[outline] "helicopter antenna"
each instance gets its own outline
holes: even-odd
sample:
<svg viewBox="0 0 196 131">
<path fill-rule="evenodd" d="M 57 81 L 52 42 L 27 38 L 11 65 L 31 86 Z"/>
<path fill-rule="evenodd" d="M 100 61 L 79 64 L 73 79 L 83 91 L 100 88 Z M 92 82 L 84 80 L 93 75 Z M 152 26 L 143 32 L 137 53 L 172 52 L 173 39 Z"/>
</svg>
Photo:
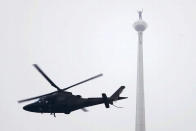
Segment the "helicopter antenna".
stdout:
<svg viewBox="0 0 196 131">
<path fill-rule="evenodd" d="M 113 104 L 110 104 L 117 108 L 122 108 L 124 107 L 119 107 Z"/>
</svg>

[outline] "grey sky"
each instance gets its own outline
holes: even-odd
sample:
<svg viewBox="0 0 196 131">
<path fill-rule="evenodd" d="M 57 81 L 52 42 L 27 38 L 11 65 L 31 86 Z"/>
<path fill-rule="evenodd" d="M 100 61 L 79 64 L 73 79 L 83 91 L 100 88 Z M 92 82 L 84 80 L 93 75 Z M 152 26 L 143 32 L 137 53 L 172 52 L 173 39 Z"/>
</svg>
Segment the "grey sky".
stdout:
<svg viewBox="0 0 196 131">
<path fill-rule="evenodd" d="M 146 107 L 146 125 L 147 131 L 186 131 L 196 131 L 196 94 L 196 57 L 196 42 L 195 38 L 196 22 L 196 1 L 192 0 L 160 0 L 158 1 L 152 0 L 145 1 L 131 0 L 30 0 L 1 0 L 0 3 L 0 42 L 1 46 L 0 51 L 1 66 L 0 71 L 1 88 L 0 103 L 1 103 L 0 110 L 1 114 L 0 121 L 0 131 L 14 130 L 27 131 L 41 131 L 45 130 L 52 131 L 56 130 L 85 131 L 133 131 L 135 126 L 136 69 L 137 47 L 137 34 L 131 26 L 138 18 L 137 10 L 143 8 L 143 19 L 148 23 L 148 27 L 144 34 L 144 72 Z M 24 104 L 18 104 L 17 100 L 50 92 L 55 90 L 46 81 L 31 65 L 35 62 L 62 88 L 84 79 L 100 73 L 104 73 L 103 77 L 69 90 L 76 94 L 80 94 L 85 97 L 101 96 L 101 93 L 105 92 L 110 96 L 119 86 L 123 85 L 127 86 L 122 95 L 130 98 L 115 104 L 126 108 L 118 109 L 114 107 L 107 109 L 102 105 L 88 108 L 91 112 L 85 113 L 79 110 L 68 115 L 58 114 L 56 119 L 46 114 L 40 114 L 25 112 L 22 108 Z"/>
</svg>

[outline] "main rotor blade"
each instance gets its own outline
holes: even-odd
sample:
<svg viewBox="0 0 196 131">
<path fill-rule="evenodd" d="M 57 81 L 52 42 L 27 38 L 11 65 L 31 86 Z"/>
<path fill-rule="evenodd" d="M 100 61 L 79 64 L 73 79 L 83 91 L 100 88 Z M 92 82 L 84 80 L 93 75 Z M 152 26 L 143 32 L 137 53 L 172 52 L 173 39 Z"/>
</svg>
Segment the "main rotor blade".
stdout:
<svg viewBox="0 0 196 131">
<path fill-rule="evenodd" d="M 92 77 L 77 83 L 66 88 L 62 89 L 63 90 L 65 91 L 66 90 L 73 87 L 81 84 L 94 79 L 99 77 L 103 76 L 103 74 L 99 74 L 97 75 Z"/>
<path fill-rule="evenodd" d="M 50 95 L 56 92 L 59 92 L 57 91 L 43 95 L 38 96 L 25 99 L 17 101 L 19 102 L 17 103 L 21 103 L 29 101 L 40 98 L 46 96 Z"/>
<path fill-rule="evenodd" d="M 103 76 L 103 74 L 99 74 L 97 75 L 92 77 L 77 83 L 66 88 L 65 88 L 61 90 L 66 90 L 70 88 L 81 84 L 94 79 L 99 77 Z M 29 98 L 27 99 L 19 100 L 18 103 L 21 103 L 29 101 L 43 97 L 50 95 L 54 94 L 52 93 L 56 93 L 59 91 L 56 91 L 46 94 L 34 97 Z M 40 69 L 39 66 L 38 69 Z"/>
<path fill-rule="evenodd" d="M 33 64 L 33 65 L 42 75 L 50 84 L 58 90 L 62 90 L 47 76 L 41 69 L 42 68 L 38 68 L 40 67 L 36 64 Z"/>
<path fill-rule="evenodd" d="M 85 108 L 81 108 L 82 111 L 86 112 L 90 111 Z"/>
</svg>

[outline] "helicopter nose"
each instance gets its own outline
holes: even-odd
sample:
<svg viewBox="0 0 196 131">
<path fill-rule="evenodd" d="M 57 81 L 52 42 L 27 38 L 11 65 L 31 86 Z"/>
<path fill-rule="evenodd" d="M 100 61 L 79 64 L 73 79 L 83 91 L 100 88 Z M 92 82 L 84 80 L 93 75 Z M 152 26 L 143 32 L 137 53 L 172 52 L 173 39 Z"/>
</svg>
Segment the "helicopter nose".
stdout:
<svg viewBox="0 0 196 131">
<path fill-rule="evenodd" d="M 32 112 L 35 112 L 36 108 L 36 104 L 32 103 L 34 104 L 29 104 L 23 107 L 24 110 Z"/>
<path fill-rule="evenodd" d="M 27 105 L 22 108 L 26 111 L 33 112 L 43 112 L 43 110 L 42 106 L 37 103 L 34 103 Z"/>
<path fill-rule="evenodd" d="M 24 110 L 29 111 L 31 110 L 31 105 L 27 105 L 23 107 Z"/>
</svg>

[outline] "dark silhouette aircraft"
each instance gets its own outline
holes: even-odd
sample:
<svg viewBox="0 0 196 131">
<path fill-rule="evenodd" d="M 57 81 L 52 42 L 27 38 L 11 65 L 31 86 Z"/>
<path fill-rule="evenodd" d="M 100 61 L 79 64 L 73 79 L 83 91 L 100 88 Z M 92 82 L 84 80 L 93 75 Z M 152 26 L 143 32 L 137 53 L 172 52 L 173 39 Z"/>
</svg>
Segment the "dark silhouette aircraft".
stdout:
<svg viewBox="0 0 196 131">
<path fill-rule="evenodd" d="M 36 102 L 29 104 L 23 107 L 24 110 L 32 112 L 41 113 L 49 113 L 54 115 L 55 118 L 55 113 L 63 113 L 68 114 L 76 110 L 81 109 L 85 112 L 89 111 L 85 108 L 87 107 L 96 105 L 101 104 L 105 104 L 105 107 L 109 109 L 110 105 L 114 105 L 113 102 L 116 101 L 123 99 L 125 99 L 128 97 L 120 97 L 121 92 L 122 92 L 125 87 L 123 86 L 122 86 L 110 97 L 106 97 L 108 96 L 104 93 L 103 92 L 102 97 L 90 98 L 83 98 L 79 95 L 74 95 L 70 92 L 67 92 L 66 90 L 91 80 L 99 77 L 103 75 L 101 74 L 97 75 L 75 84 L 63 89 L 59 88 L 56 84 L 55 85 L 52 81 L 38 66 L 39 65 L 34 64 L 34 66 L 50 84 L 58 90 L 47 94 L 34 97 L 18 101 L 20 103 L 32 100 L 38 99 Z"/>
</svg>

